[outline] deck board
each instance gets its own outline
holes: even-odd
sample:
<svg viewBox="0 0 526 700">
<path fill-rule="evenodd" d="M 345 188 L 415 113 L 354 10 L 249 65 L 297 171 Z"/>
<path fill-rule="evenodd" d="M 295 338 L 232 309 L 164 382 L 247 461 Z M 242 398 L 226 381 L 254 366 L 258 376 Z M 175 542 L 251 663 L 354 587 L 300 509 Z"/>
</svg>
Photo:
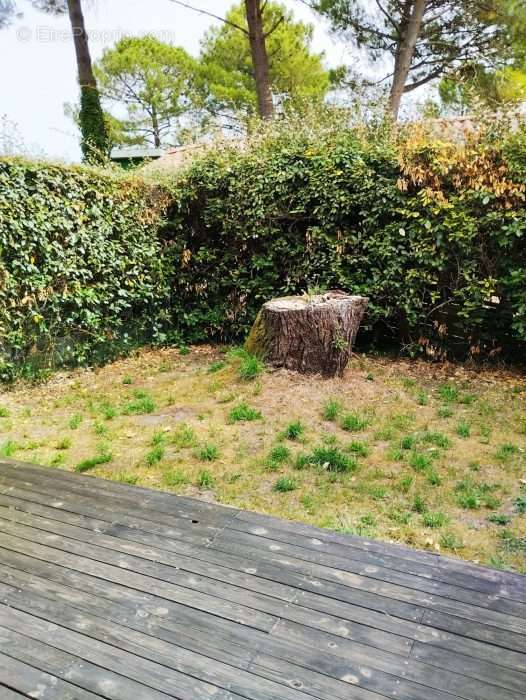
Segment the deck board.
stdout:
<svg viewBox="0 0 526 700">
<path fill-rule="evenodd" d="M 395 545 L 333 533 L 306 525 L 141 488 L 16 462 L 0 462 L 0 698 L 24 697 L 93 699 L 158 698 L 233 700 L 383 700 L 517 700 L 526 698 L 526 577 Z"/>
</svg>

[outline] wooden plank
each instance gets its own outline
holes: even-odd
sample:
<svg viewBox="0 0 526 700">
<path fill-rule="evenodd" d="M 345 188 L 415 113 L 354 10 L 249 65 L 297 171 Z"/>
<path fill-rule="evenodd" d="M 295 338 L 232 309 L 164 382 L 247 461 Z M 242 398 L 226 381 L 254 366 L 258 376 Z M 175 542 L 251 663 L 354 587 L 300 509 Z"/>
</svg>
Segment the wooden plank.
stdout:
<svg viewBox="0 0 526 700">
<path fill-rule="evenodd" d="M 526 668 L 522 673 L 517 667 L 509 668 L 499 665 L 501 650 L 493 649 L 493 661 L 482 661 L 466 655 L 453 652 L 433 645 L 416 642 L 413 646 L 411 653 L 411 657 L 427 664 L 438 667 L 441 674 L 444 668 L 471 678 L 475 678 L 486 682 L 486 683 L 511 690 L 520 695 L 526 693 Z M 495 696 L 499 695 L 496 690 Z"/>
<path fill-rule="evenodd" d="M 359 607 L 350 608 L 349 606 L 336 606 L 330 600 L 326 600 L 320 596 L 312 596 L 306 601 L 302 600 L 306 594 L 300 593 L 294 602 L 299 602 L 302 607 L 308 606 L 322 608 L 322 611 L 333 615 L 329 622 L 335 622 L 336 617 L 335 613 L 339 607 L 341 608 L 340 617 L 350 618 L 360 622 L 365 625 L 376 626 L 400 635 L 404 635 L 414 639 L 418 639 L 426 641 L 433 641 L 434 631 L 421 628 L 413 628 L 409 625 L 382 615 L 375 618 L 375 613 Z M 341 631 L 350 634 L 364 631 L 359 628 L 350 631 L 345 624 L 339 627 Z M 287 615 L 292 620 L 303 621 L 297 617 L 298 612 L 297 608 L 292 608 L 292 615 Z M 323 625 L 322 629 L 328 629 L 326 619 L 318 618 L 318 624 Z M 370 636 L 359 636 L 365 643 L 370 643 Z M 375 638 L 375 645 L 384 642 L 384 638 Z M 281 610 L 273 609 L 273 613 L 279 615 Z M 312 598 L 318 599 L 318 603 L 311 603 Z M 312 621 L 317 619 L 310 616 Z M 269 611 L 267 606 L 265 611 Z"/>
<path fill-rule="evenodd" d="M 346 559 L 273 540 L 269 538 L 228 530 L 217 535 L 211 546 L 216 549 L 226 549 L 229 553 L 234 545 L 238 545 L 247 551 L 267 552 L 279 552 L 284 556 L 342 572 L 346 572 L 407 588 L 431 596 L 437 596 L 499 612 L 518 618 L 514 624 L 518 624 L 522 631 L 526 634 L 526 605 L 517 601 L 486 594 L 418 576 L 412 576 L 385 567 L 368 565 L 350 558 Z"/>
<path fill-rule="evenodd" d="M 413 559 L 409 560 L 396 556 L 396 552 L 386 547 L 383 553 L 377 551 L 373 552 L 351 545 L 330 542 L 318 537 L 308 537 L 294 532 L 284 531 L 274 527 L 265 527 L 251 525 L 242 520 L 236 518 L 226 525 L 224 535 L 228 538 L 230 530 L 238 530 L 246 534 L 265 538 L 274 542 L 281 542 L 299 547 L 315 552 L 319 552 L 348 560 L 359 561 L 372 566 L 390 569 L 416 577 L 431 579 L 493 596 L 510 598 L 522 602 L 526 602 L 526 582 L 511 577 L 503 583 L 502 579 L 487 574 L 492 570 L 483 570 L 484 575 L 474 575 L 472 570 L 466 571 L 453 565 L 450 560 L 442 563 L 440 559 L 428 563 Z"/>
<path fill-rule="evenodd" d="M 27 699 L 29 695 L 22 694 L 12 690 L 4 685 L 0 683 L 0 697 L 3 700 L 16 700 Z M 2 662 L 0 656 L 0 665 Z"/>
<path fill-rule="evenodd" d="M 234 542 L 221 536 L 216 538 L 211 546 L 215 549 L 251 559 L 262 560 L 302 574 L 336 582 L 420 606 L 438 610 L 520 633 L 524 633 L 526 629 L 526 619 L 492 609 L 488 606 L 495 605 L 495 600 L 488 598 L 477 599 L 475 604 L 459 601 L 457 597 L 465 597 L 469 600 L 470 595 L 455 595 L 455 600 L 442 595 L 434 594 L 379 579 L 371 578 L 371 572 L 366 576 L 346 570 L 336 568 L 292 556 L 285 551 L 285 545 L 271 545 L 266 549 L 257 550 L 251 545 Z M 521 605 L 512 600 L 498 599 L 503 604 Z"/>
<path fill-rule="evenodd" d="M 233 696 L 256 700 L 310 700 L 310 696 L 300 690 L 295 690 L 164 642 L 155 638 L 95 617 L 86 615 L 61 605 L 51 606 L 47 600 L 47 606 L 34 606 L 39 615 L 46 615 L 45 619 L 0 605 L 0 624 L 30 638 L 50 643 L 62 652 L 72 649 L 85 660 L 123 675 L 128 678 L 181 699 L 211 698 L 224 700 Z"/>
<path fill-rule="evenodd" d="M 197 696 L 188 696 L 185 692 L 168 694 L 131 679 L 125 675 L 108 670 L 104 663 L 100 665 L 93 664 L 77 655 L 78 649 L 74 655 L 58 648 L 54 644 L 47 644 L 31 635 L 24 635 L 12 626 L 0 626 L 0 638 L 6 642 L 5 654 L 2 658 L 10 657 L 15 662 L 22 662 L 25 670 L 47 675 L 59 680 L 55 685 L 52 680 L 49 686 L 37 687 L 34 697 L 55 700 L 65 698 L 84 700 L 99 698 L 110 700 L 166 700 L 176 698 L 180 700 L 196 700 Z M 37 619 L 33 619 L 35 629 L 44 626 Z M 25 676 L 17 682 L 22 683 L 26 681 Z"/>
<path fill-rule="evenodd" d="M 372 651 L 364 647 L 359 647 L 351 640 L 340 639 L 328 633 L 317 631 L 306 633 L 305 628 L 286 621 L 280 621 L 271 634 L 303 649 L 311 649 L 310 657 L 302 651 L 303 662 L 308 668 L 336 677 L 341 677 L 341 660 L 352 663 L 360 668 L 376 669 L 387 674 L 439 689 L 444 689 L 445 685 L 458 688 L 459 697 L 471 697 L 474 692 L 474 700 L 479 700 L 480 689 L 478 683 L 484 673 L 484 662 L 470 654 L 478 646 L 469 640 L 456 639 L 459 645 L 453 644 L 447 647 L 458 656 L 460 661 L 466 657 L 469 662 L 465 669 L 476 668 L 474 677 L 468 672 L 459 670 L 453 672 L 448 666 L 440 667 L 439 671 L 433 668 L 434 663 L 430 663 L 414 664 L 407 660 L 400 664 L 400 660 L 393 655 L 381 650 Z M 509 652 L 504 651 L 502 660 L 500 650 L 484 645 L 478 645 L 485 648 L 478 654 L 483 658 L 485 650 L 490 665 L 496 667 L 492 680 L 487 678 L 485 684 L 515 691 L 514 679 L 507 680 L 508 670 L 516 670 Z M 491 700 L 497 695 L 494 689 L 487 693 Z M 470 684 L 466 686 L 466 678 L 470 679 Z M 294 663 L 300 663 L 294 656 Z"/>
<path fill-rule="evenodd" d="M 1 532 L 0 537 L 0 547 L 25 554 L 44 561 L 52 561 L 60 565 L 106 580 L 121 584 L 146 593 L 154 590 L 157 595 L 172 601 L 259 629 L 270 630 L 277 621 L 277 617 L 212 596 L 204 595 L 198 592 L 137 573 L 119 565 L 113 566 L 47 546 L 34 543 L 17 536 Z"/>
<path fill-rule="evenodd" d="M 0 682 L 22 693 L 24 697 L 38 698 L 42 700 L 89 700 L 100 700 L 100 698 L 109 696 L 96 695 L 65 681 L 58 677 L 40 670 L 13 657 L 0 653 Z M 0 628 L 0 650 L 4 644 L 3 639 L 13 647 L 17 640 L 12 631 Z"/>
<path fill-rule="evenodd" d="M 423 614 L 423 608 L 391 598 L 372 594 L 359 588 L 350 589 L 344 585 L 313 577 L 309 577 L 260 561 L 247 568 L 247 557 L 231 555 L 202 546 L 172 539 L 166 535 L 162 536 L 142 529 L 142 523 L 136 524 L 130 516 L 128 525 L 104 521 L 101 517 L 109 518 L 114 512 L 102 509 L 96 510 L 78 504 L 78 500 L 68 502 L 69 512 L 49 505 L 55 498 L 43 496 L 35 492 L 23 492 L 29 498 L 37 499 L 37 503 L 12 496 L 0 496 L 0 503 L 26 512 L 38 514 L 58 521 L 75 525 L 106 534 L 187 555 L 209 563 L 218 564 L 254 576 L 315 593 L 319 596 L 332 598 L 405 619 L 419 621 Z M 87 518 L 82 514 L 87 512 Z M 158 526 L 162 532 L 162 526 Z"/>
<path fill-rule="evenodd" d="M 171 494 L 135 486 L 131 486 L 114 481 L 99 479 L 95 477 L 62 470 L 39 467 L 22 463 L 0 463 L 0 480 L 16 479 L 18 483 L 46 488 L 51 482 L 55 487 L 55 491 L 62 489 L 67 493 L 81 495 L 96 495 L 110 500 L 115 504 L 124 504 L 128 510 L 143 512 L 149 517 L 153 516 L 157 522 L 166 521 L 166 518 L 201 519 L 211 524 L 215 523 L 221 525 L 236 517 L 237 509 L 219 505 L 196 499 L 187 499 L 183 497 L 175 497 Z"/>
<path fill-rule="evenodd" d="M 179 645 L 205 653 L 209 656 L 246 668 L 250 654 L 243 655 L 240 650 L 249 649 L 253 651 L 259 649 L 288 663 L 293 659 L 296 664 L 307 666 L 325 674 L 334 669 L 334 658 L 321 650 L 329 637 L 331 648 L 341 644 L 341 640 L 325 634 L 325 639 L 312 637 L 308 629 L 302 630 L 302 636 L 285 628 L 284 637 L 294 637 L 294 646 L 284 639 L 271 640 L 265 635 L 249 629 L 241 629 L 232 642 L 225 646 L 222 638 L 225 631 L 205 629 L 201 635 L 194 621 L 185 619 L 183 625 L 170 625 L 164 616 L 156 618 L 155 614 L 138 614 L 144 607 L 142 599 L 129 610 L 125 606 L 107 602 L 86 592 L 85 582 L 81 581 L 76 592 L 65 586 L 58 586 L 38 577 L 25 574 L 5 566 L 0 566 L 0 577 L 17 587 L 36 592 L 40 595 L 68 603 L 74 607 L 149 633 L 167 641 L 175 641 Z M 352 641 L 344 658 L 361 666 L 366 666 L 421 683 L 427 680 L 430 685 L 435 682 L 439 690 L 444 674 L 449 675 L 449 670 L 442 670 L 433 681 L 426 665 L 413 662 L 408 666 L 403 658 L 389 652 L 382 652 Z M 16 596 L 10 598 L 10 605 L 17 607 Z M 477 682 L 481 673 L 480 666 L 475 669 Z M 117 590 L 113 598 L 120 601 L 121 597 Z M 16 560 L 10 561 L 10 565 L 16 564 Z M 171 634 L 174 628 L 177 635 Z M 277 629 L 278 636 L 282 630 Z"/>
<path fill-rule="evenodd" d="M 171 585 L 177 590 L 178 600 L 184 599 L 185 604 L 191 605 L 194 595 L 207 611 L 221 610 L 227 604 L 240 611 L 240 618 L 247 620 L 247 624 L 251 624 L 251 616 L 264 614 L 273 618 L 283 617 L 319 629 L 324 629 L 343 636 L 351 636 L 373 646 L 392 648 L 407 655 L 411 645 L 410 640 L 398 634 L 375 629 L 363 624 L 325 613 L 321 613 L 273 598 L 196 576 L 156 562 L 120 554 L 117 558 L 112 551 L 94 545 L 90 545 L 22 525 L 1 520 L 0 546 L 7 547 L 6 535 L 17 538 L 16 545 L 10 540 L 9 548 L 20 551 L 22 539 L 27 553 L 31 553 L 28 544 L 33 546 L 32 551 L 40 551 L 34 547 L 37 541 L 58 551 L 79 557 L 83 560 L 77 563 L 78 568 L 89 573 L 94 567 L 112 565 L 113 569 L 126 569 L 126 578 L 142 576 L 150 577 L 150 586 Z M 385 620 L 386 625 L 395 626 L 395 621 Z M 41 552 L 43 558 L 49 557 L 48 552 Z M 143 590 L 145 584 L 138 578 Z"/>
</svg>

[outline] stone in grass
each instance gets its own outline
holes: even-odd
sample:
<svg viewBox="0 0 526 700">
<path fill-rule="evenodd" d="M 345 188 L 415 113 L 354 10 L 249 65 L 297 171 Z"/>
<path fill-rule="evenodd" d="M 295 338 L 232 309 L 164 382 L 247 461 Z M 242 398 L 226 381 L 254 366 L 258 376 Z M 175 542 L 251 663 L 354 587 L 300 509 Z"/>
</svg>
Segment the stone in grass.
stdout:
<svg viewBox="0 0 526 700">
<path fill-rule="evenodd" d="M 270 365 L 305 373 L 318 373 L 326 377 L 342 376 L 350 358 L 353 344 L 368 303 L 367 297 L 353 296 L 341 290 L 333 290 L 323 294 L 283 297 L 266 302 L 261 309 L 246 341 L 246 349 Z"/>
</svg>

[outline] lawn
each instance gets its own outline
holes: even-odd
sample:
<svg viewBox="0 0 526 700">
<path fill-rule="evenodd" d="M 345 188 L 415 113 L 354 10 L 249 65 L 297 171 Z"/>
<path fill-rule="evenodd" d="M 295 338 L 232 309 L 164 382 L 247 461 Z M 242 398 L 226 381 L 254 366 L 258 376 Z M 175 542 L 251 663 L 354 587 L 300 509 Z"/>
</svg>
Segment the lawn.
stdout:
<svg viewBox="0 0 526 700">
<path fill-rule="evenodd" d="M 0 455 L 169 491 L 312 523 L 316 525 L 443 552 L 494 566 L 526 571 L 526 379 L 518 373 L 502 370 L 471 370 L 465 367 L 366 356 L 355 356 L 343 380 L 312 379 L 285 371 L 265 371 L 255 359 L 221 348 L 203 347 L 179 350 L 147 351 L 97 370 L 56 375 L 41 386 L 18 385 L 0 395 Z"/>
</svg>

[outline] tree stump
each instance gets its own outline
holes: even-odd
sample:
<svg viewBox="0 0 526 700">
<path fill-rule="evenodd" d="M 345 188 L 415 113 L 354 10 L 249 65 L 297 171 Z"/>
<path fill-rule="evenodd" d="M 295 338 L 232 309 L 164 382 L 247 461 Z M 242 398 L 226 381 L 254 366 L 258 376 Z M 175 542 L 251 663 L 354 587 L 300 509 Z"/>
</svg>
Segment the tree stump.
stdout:
<svg viewBox="0 0 526 700">
<path fill-rule="evenodd" d="M 350 358 L 354 341 L 368 303 L 368 299 L 360 296 L 352 296 L 340 290 L 334 290 L 323 294 L 312 296 L 296 296 L 273 299 L 262 306 L 245 344 L 247 350 L 273 366 L 286 368 L 304 373 L 319 373 L 326 377 L 342 376 Z"/>
</svg>

